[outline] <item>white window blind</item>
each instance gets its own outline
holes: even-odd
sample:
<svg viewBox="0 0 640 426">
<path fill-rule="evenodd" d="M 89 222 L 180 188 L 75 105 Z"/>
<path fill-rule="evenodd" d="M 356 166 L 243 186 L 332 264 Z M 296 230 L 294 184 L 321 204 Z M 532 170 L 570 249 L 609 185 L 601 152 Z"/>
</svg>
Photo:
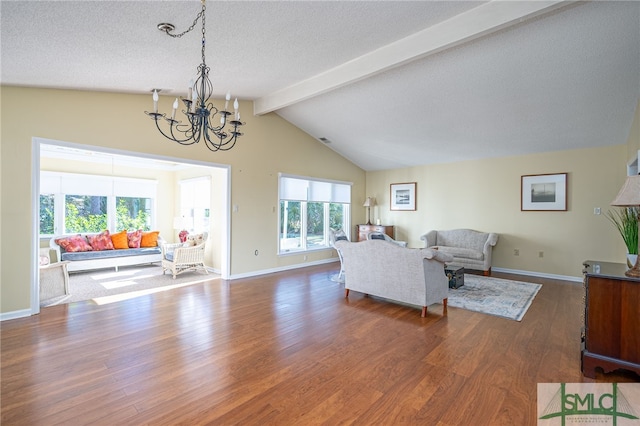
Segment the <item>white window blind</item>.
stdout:
<svg viewBox="0 0 640 426">
<path fill-rule="evenodd" d="M 297 177 L 280 174 L 279 196 L 280 200 L 295 201 L 321 202 L 342 203 L 350 203 L 350 198 L 351 183 L 340 182 Z"/>
<path fill-rule="evenodd" d="M 53 172 L 42 171 L 40 177 L 40 194 L 65 194 L 99 196 L 112 196 L 131 197 L 152 198 L 156 197 L 157 184 L 156 180 L 93 175 Z"/>
</svg>

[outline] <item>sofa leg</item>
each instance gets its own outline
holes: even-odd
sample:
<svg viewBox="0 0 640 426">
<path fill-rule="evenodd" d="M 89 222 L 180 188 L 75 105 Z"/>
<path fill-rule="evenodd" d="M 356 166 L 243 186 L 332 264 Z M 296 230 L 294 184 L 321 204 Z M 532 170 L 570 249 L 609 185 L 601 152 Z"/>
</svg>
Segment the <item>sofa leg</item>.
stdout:
<svg viewBox="0 0 640 426">
<path fill-rule="evenodd" d="M 349 294 L 349 289 L 345 289 L 345 298 L 348 298 Z"/>
<path fill-rule="evenodd" d="M 486 276 L 490 276 L 491 274 L 491 268 L 488 269 L 490 270 L 484 271 L 483 270 L 483 275 Z"/>
<path fill-rule="evenodd" d="M 444 298 L 443 301 L 443 315 L 447 315 L 447 308 L 448 298 Z"/>
<path fill-rule="evenodd" d="M 426 317 L 427 310 L 427 306 L 423 306 L 422 309 L 421 317 L 423 318 Z"/>
</svg>

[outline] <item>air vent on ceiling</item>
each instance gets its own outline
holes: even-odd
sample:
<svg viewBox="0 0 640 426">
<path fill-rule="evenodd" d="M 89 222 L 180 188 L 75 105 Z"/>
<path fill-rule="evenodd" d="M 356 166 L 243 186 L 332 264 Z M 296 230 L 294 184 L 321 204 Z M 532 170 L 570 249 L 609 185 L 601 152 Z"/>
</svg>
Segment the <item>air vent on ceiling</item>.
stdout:
<svg viewBox="0 0 640 426">
<path fill-rule="evenodd" d="M 317 138 L 320 140 L 320 141 L 326 144 L 332 143 L 331 142 L 331 141 L 324 137 Z"/>
</svg>

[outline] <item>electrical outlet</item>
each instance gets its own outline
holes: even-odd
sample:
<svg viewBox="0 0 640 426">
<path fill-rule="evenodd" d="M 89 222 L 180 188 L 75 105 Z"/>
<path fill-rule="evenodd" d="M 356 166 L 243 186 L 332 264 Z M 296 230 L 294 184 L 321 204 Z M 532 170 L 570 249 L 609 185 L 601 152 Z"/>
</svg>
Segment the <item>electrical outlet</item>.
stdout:
<svg viewBox="0 0 640 426">
<path fill-rule="evenodd" d="M 539 258 L 543 258 L 544 257 L 544 253 L 543 251 L 539 251 L 538 254 Z"/>
<path fill-rule="evenodd" d="M 519 249 L 514 249 L 513 252 L 514 256 L 519 256 Z"/>
<path fill-rule="evenodd" d="M 601 208 L 599 207 L 595 207 L 594 210 L 594 215 L 600 215 L 601 213 Z"/>
<path fill-rule="evenodd" d="M 303 258 L 304 261 L 307 261 L 308 257 L 305 255 Z"/>
</svg>

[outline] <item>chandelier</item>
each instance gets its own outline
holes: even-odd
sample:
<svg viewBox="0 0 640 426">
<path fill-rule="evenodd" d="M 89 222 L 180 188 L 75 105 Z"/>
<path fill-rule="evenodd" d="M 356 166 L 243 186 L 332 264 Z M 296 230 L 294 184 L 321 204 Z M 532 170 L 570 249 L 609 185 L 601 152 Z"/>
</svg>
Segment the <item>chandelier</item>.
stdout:
<svg viewBox="0 0 640 426">
<path fill-rule="evenodd" d="M 183 145 L 192 145 L 203 140 L 210 151 L 226 151 L 232 149 L 236 142 L 238 137 L 243 135 L 238 128 L 246 123 L 240 122 L 240 114 L 238 110 L 238 102 L 237 97 L 233 103 L 234 113 L 229 111 L 230 92 L 226 94 L 224 110 L 219 110 L 209 101 L 213 94 L 213 85 L 208 76 L 210 68 L 206 65 L 205 56 L 205 9 L 205 0 L 202 0 L 202 9 L 188 29 L 180 34 L 171 34 L 175 26 L 168 23 L 158 24 L 158 29 L 176 39 L 193 30 L 200 18 L 202 22 L 202 45 L 201 50 L 202 62 L 197 69 L 197 76 L 195 83 L 191 81 L 188 90 L 188 96 L 181 99 L 185 107 L 184 113 L 188 122 L 183 124 L 175 118 L 179 103 L 177 97 L 174 102 L 171 117 L 167 117 L 165 113 L 158 113 L 158 89 L 153 90 L 154 112 L 144 112 L 153 119 L 159 132 L 168 139 Z M 219 115 L 219 126 L 217 121 L 215 115 Z M 162 129 L 161 122 L 166 129 Z"/>
</svg>

